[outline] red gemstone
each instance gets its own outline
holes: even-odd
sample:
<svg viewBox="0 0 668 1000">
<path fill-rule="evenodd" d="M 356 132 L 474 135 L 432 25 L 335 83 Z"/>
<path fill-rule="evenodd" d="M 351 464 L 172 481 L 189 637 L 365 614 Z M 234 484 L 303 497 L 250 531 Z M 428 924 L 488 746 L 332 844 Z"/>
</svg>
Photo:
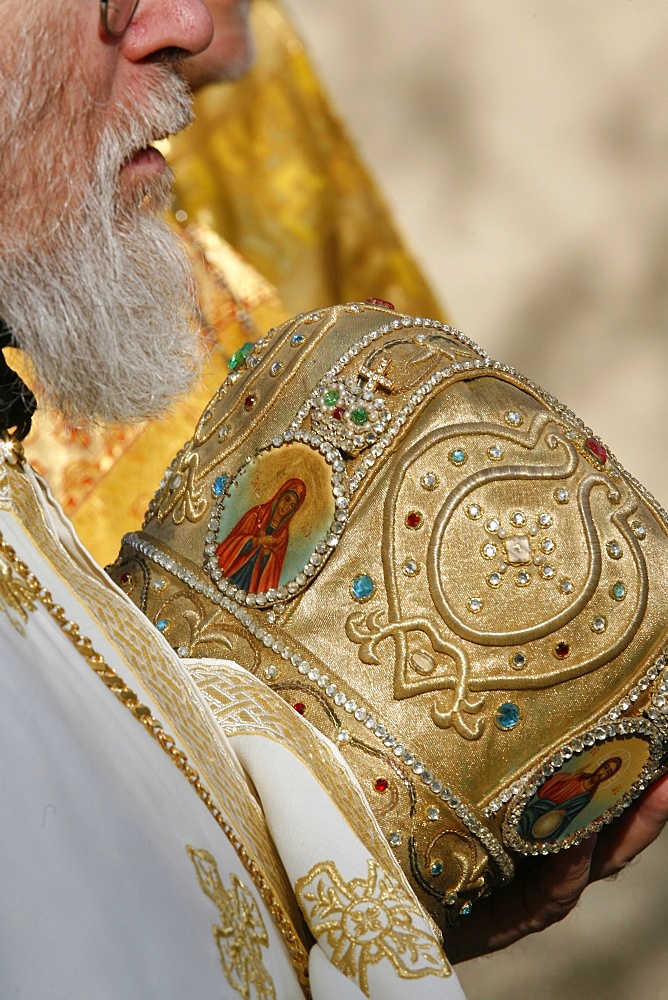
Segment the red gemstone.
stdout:
<svg viewBox="0 0 668 1000">
<path fill-rule="evenodd" d="M 605 463 L 607 459 L 607 452 L 605 448 L 598 440 L 593 437 L 589 437 L 584 442 L 585 446 L 600 463 Z"/>
<path fill-rule="evenodd" d="M 341 408 L 337 407 L 335 407 L 332 411 L 332 415 L 335 419 L 339 420 L 343 417 L 343 412 Z"/>
<path fill-rule="evenodd" d="M 383 793 L 388 789 L 389 783 L 387 779 L 383 778 L 377 778 L 374 784 L 374 788 L 378 793 Z"/>
<path fill-rule="evenodd" d="M 414 529 L 419 528 L 422 522 L 422 516 L 419 512 L 415 511 L 410 511 L 406 517 L 405 524 L 410 528 Z"/>
<path fill-rule="evenodd" d="M 256 397 L 253 395 L 248 395 L 244 401 L 244 405 L 247 410 L 252 409 L 256 402 Z"/>
<path fill-rule="evenodd" d="M 304 715 L 305 711 L 305 705 L 302 703 L 298 702 L 293 705 L 294 710 L 300 715 Z"/>
<path fill-rule="evenodd" d="M 554 650 L 555 656 L 562 659 L 567 657 L 570 652 L 570 646 L 564 641 L 557 643 Z"/>
<path fill-rule="evenodd" d="M 379 298 L 374 297 L 370 297 L 365 300 L 368 304 L 384 307 L 395 310 L 394 304 L 386 300 Z"/>
<path fill-rule="evenodd" d="M 131 581 L 131 577 L 129 573 L 123 572 L 120 577 L 120 581 L 122 584 L 126 584 Z"/>
</svg>

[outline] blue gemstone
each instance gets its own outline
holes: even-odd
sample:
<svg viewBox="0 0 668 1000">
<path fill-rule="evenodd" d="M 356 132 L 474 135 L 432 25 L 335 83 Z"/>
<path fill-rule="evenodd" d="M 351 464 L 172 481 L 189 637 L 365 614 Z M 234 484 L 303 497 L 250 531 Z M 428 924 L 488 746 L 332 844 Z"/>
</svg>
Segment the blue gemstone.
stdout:
<svg viewBox="0 0 668 1000">
<path fill-rule="evenodd" d="M 473 908 L 471 901 L 466 901 L 463 905 L 460 910 L 460 915 L 465 916 L 469 915 Z"/>
<path fill-rule="evenodd" d="M 215 497 L 220 497 L 223 493 L 230 479 L 229 475 L 223 474 L 216 478 L 212 486 L 212 492 Z"/>
<path fill-rule="evenodd" d="M 450 454 L 449 457 L 452 463 L 456 465 L 462 465 L 466 460 L 466 452 L 462 449 L 458 448 L 453 450 Z"/>
<path fill-rule="evenodd" d="M 430 871 L 432 875 L 436 876 L 440 875 L 443 871 L 443 864 L 441 860 L 435 860 L 430 867 Z"/>
<path fill-rule="evenodd" d="M 294 346 L 301 344 L 305 339 L 303 334 L 299 333 L 294 333 L 291 338 L 291 344 Z"/>
<path fill-rule="evenodd" d="M 156 628 L 162 632 L 165 631 L 169 624 L 169 619 L 161 619 L 156 622 Z"/>
<path fill-rule="evenodd" d="M 505 730 L 509 730 L 515 727 L 519 721 L 521 716 L 520 707 L 516 704 L 511 702 L 507 702 L 500 705 L 496 714 L 496 721 L 499 727 Z"/>
<path fill-rule="evenodd" d="M 359 575 L 354 580 L 351 589 L 354 596 L 358 599 L 365 600 L 371 597 L 375 591 L 375 584 L 371 577 L 367 575 Z"/>
</svg>

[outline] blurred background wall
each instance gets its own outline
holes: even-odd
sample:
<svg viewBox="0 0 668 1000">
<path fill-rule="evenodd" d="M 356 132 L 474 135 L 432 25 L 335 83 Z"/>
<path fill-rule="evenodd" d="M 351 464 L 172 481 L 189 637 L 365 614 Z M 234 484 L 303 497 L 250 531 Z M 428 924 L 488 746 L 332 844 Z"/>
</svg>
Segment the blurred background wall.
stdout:
<svg viewBox="0 0 668 1000">
<path fill-rule="evenodd" d="M 396 217 L 457 326 L 495 355 L 514 365 L 568 403 L 611 446 L 618 458 L 668 506 L 668 119 L 668 0 L 286 0 L 325 80 L 366 161 L 379 180 Z M 460 966 L 461 979 L 473 998 L 552 1000 L 668 999 L 668 921 L 668 832 L 645 857 L 616 881 L 591 888 L 576 913 L 564 923 L 497 956 Z"/>
</svg>

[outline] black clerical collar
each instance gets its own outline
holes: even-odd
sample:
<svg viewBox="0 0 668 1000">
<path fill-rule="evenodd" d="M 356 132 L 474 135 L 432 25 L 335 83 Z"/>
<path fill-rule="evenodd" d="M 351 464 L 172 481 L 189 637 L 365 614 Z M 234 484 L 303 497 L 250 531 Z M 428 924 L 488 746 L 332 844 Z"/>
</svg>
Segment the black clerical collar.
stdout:
<svg viewBox="0 0 668 1000">
<path fill-rule="evenodd" d="M 5 347 L 15 346 L 11 330 L 0 317 L 0 437 L 22 440 L 26 437 L 30 429 L 32 416 L 37 406 L 35 397 L 22 380 L 8 365 L 2 352 Z"/>
</svg>

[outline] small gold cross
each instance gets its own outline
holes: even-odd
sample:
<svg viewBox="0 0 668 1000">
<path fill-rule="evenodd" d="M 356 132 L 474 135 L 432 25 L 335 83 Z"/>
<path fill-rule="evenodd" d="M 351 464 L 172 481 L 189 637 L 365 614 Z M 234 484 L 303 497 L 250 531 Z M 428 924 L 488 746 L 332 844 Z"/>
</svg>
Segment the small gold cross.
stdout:
<svg viewBox="0 0 668 1000">
<path fill-rule="evenodd" d="M 394 388 L 394 384 L 385 374 L 391 365 L 391 361 L 387 357 L 381 356 L 378 360 L 378 367 L 368 368 L 364 364 L 360 369 L 358 378 L 366 380 L 366 388 L 372 392 L 378 387 L 386 392 L 392 392 Z"/>
</svg>

